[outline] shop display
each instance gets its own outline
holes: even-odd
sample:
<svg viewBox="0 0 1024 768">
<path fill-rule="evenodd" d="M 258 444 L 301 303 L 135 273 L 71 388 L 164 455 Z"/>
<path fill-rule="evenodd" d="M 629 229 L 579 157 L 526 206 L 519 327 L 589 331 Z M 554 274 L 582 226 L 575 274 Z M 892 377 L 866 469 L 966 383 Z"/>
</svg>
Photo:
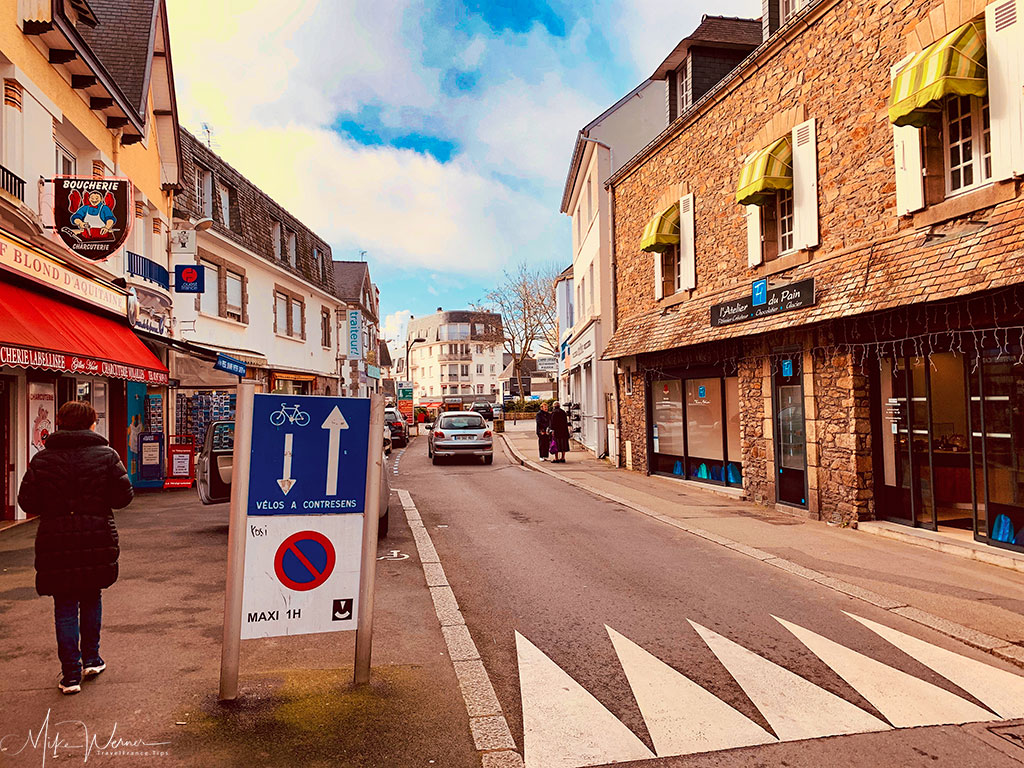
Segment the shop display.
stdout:
<svg viewBox="0 0 1024 768">
<path fill-rule="evenodd" d="M 191 392 L 178 392 L 176 398 L 175 435 L 189 435 L 193 437 L 195 446 L 201 446 L 210 423 L 214 421 L 234 419 L 236 399 L 235 393 L 212 390 L 200 390 Z"/>
</svg>

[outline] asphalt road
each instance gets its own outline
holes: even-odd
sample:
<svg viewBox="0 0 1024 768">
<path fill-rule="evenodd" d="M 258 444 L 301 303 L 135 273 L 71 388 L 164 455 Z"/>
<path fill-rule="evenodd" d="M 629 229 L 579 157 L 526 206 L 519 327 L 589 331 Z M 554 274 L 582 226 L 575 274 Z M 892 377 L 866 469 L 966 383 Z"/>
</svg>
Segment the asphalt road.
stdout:
<svg viewBox="0 0 1024 768">
<path fill-rule="evenodd" d="M 934 766 L 1020 766 L 1024 750 L 991 731 L 1008 725 L 989 709 L 1024 716 L 1024 681 L 1018 669 L 904 619 L 679 530 L 512 463 L 501 450 L 490 467 L 469 459 L 431 466 L 422 437 L 407 450 L 393 485 L 409 491 L 431 536 L 520 750 L 525 747 L 526 768 L 593 765 L 641 759 L 638 765 Z M 933 670 L 945 661 L 962 672 L 971 665 L 942 654 L 943 648 L 997 669 L 983 686 L 973 668 L 965 675 L 980 700 Z M 927 643 L 904 652 L 843 610 Z M 709 633 L 705 642 L 691 621 L 774 663 L 769 665 Z M 734 678 L 709 643 L 729 662 Z M 779 666 L 814 684 L 801 683 Z M 969 723 L 913 727 L 926 723 Z"/>
</svg>

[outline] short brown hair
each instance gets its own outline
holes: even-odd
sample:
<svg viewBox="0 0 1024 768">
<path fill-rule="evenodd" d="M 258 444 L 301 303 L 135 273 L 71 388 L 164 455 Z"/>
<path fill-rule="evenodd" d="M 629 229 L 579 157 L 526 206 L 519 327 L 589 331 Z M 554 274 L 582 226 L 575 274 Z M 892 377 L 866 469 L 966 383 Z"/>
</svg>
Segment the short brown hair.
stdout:
<svg viewBox="0 0 1024 768">
<path fill-rule="evenodd" d="M 57 414 L 57 423 L 58 429 L 71 430 L 81 430 L 90 429 L 97 420 L 97 411 L 86 401 L 69 401 L 62 405 Z"/>
</svg>

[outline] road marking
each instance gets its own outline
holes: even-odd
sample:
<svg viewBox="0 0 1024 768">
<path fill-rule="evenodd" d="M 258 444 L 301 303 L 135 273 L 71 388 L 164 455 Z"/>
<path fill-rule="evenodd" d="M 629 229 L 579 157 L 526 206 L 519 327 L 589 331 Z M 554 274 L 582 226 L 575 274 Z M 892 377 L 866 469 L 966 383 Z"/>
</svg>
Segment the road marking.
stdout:
<svg viewBox="0 0 1024 768">
<path fill-rule="evenodd" d="M 918 639 L 893 629 L 844 611 L 848 615 L 921 663 L 927 666 L 979 700 L 1005 719 L 1024 718 L 1024 677 L 1008 672 Z"/>
<path fill-rule="evenodd" d="M 614 762 L 649 759 L 655 756 L 640 740 L 594 697 L 517 631 L 515 635 L 522 701 L 524 736 L 524 756 L 526 768 L 576 768 Z"/>
<path fill-rule="evenodd" d="M 901 728 L 985 721 L 998 719 L 995 715 L 962 698 L 932 684 L 903 672 L 843 646 L 811 631 L 779 618 L 774 617 L 827 665 L 863 696 L 896 727 Z"/>
<path fill-rule="evenodd" d="M 398 495 L 414 538 L 428 588 L 435 606 L 435 610 L 466 706 L 474 745 L 480 755 L 484 768 L 522 768 L 523 763 L 488 675 L 469 632 L 428 533 L 410 493 L 404 489 L 395 489 Z"/>
<path fill-rule="evenodd" d="M 776 738 L 728 704 L 606 625 L 606 629 L 612 641 L 659 757 L 693 754 L 777 742 Z"/>
<path fill-rule="evenodd" d="M 891 726 L 851 703 L 724 637 L 690 620 L 690 623 L 765 718 L 780 740 L 785 741 L 820 738 L 839 735 L 889 730 Z"/>
</svg>

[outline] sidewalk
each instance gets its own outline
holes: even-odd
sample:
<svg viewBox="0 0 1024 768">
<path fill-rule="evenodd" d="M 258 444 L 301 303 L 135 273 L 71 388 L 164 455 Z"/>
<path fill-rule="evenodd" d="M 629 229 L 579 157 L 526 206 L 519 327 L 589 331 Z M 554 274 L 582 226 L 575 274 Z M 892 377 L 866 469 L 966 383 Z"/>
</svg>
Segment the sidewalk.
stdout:
<svg viewBox="0 0 1024 768">
<path fill-rule="evenodd" d="M 702 488 L 698 484 L 619 469 L 581 449 L 569 452 L 564 465 L 537 460 L 537 443 L 532 424 L 505 425 L 504 442 L 517 461 L 668 524 L 911 619 L 1024 667 L 1024 573 L 893 539 L 840 528 L 763 507 Z"/>
<path fill-rule="evenodd" d="M 409 558 L 378 561 L 371 684 L 357 690 L 351 685 L 355 632 L 345 632 L 241 641 L 240 699 L 226 706 L 217 701 L 226 562 L 228 504 L 202 507 L 194 490 L 140 495 L 128 509 L 116 513 L 122 548 L 120 579 L 103 596 L 102 653 L 110 668 L 97 679 L 84 684 L 82 693 L 64 698 L 57 689 L 58 674 L 51 599 L 38 597 L 34 591 L 33 544 L 37 522 L 28 522 L 0 532 L 0 743 L 4 768 L 38 767 L 43 760 L 42 747 L 24 746 L 31 732 L 37 735 L 49 718 L 48 738 L 81 745 L 85 731 L 101 745 L 111 736 L 160 746 L 131 748 L 133 755 L 91 752 L 89 766 L 236 766 L 276 768 L 285 765 L 378 768 L 410 765 L 479 766 L 465 707 L 401 502 L 392 494 L 390 536 L 378 547 L 378 556 L 398 550 Z M 58 748 L 61 763 L 83 761 L 82 749 Z"/>
</svg>

